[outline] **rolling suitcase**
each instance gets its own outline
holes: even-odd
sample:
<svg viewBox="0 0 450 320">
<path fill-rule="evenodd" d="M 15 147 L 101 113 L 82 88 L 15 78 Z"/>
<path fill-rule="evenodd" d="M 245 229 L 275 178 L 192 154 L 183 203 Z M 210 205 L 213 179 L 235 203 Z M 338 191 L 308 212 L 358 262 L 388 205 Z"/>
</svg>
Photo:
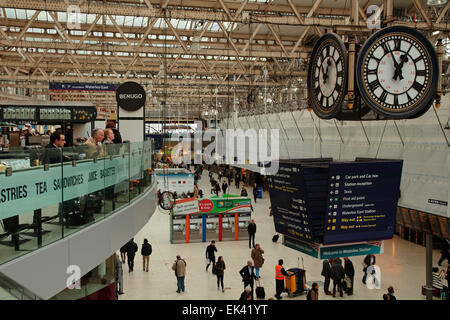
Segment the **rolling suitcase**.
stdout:
<svg viewBox="0 0 450 320">
<path fill-rule="evenodd" d="M 277 242 L 279 238 L 279 234 L 278 236 L 277 234 L 273 236 L 272 240 L 273 242 Z"/>
<path fill-rule="evenodd" d="M 259 299 L 264 299 L 265 297 L 265 292 L 264 287 L 260 286 L 260 284 L 259 280 L 257 281 L 256 282 L 256 286 L 257 284 L 256 288 L 255 293 L 256 291 L 256 297 Z"/>
</svg>

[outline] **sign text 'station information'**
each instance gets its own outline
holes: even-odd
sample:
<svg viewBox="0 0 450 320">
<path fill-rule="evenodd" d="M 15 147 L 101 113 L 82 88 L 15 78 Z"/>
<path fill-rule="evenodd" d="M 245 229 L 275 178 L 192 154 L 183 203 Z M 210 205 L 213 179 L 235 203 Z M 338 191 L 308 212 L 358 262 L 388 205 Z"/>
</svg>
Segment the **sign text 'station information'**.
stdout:
<svg viewBox="0 0 450 320">
<path fill-rule="evenodd" d="M 324 244 L 328 244 L 393 238 L 396 209 L 398 200 L 402 167 L 402 161 L 331 163 L 329 164 L 329 182 L 327 208 L 327 215 L 325 223 Z"/>
</svg>

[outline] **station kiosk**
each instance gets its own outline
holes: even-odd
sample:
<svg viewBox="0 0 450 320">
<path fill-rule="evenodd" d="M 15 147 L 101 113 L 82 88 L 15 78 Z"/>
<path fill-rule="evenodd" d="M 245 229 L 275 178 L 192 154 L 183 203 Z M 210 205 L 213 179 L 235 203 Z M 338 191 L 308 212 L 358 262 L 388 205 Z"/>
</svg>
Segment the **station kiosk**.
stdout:
<svg viewBox="0 0 450 320">
<path fill-rule="evenodd" d="M 204 238 L 206 242 L 208 242 L 212 240 L 216 240 L 216 242 L 219 238 L 219 229 L 220 231 L 219 218 L 220 214 L 218 213 L 213 213 L 215 214 L 204 215 L 205 219 L 205 223 L 204 230 L 205 236 Z"/>
<path fill-rule="evenodd" d="M 238 239 L 241 240 L 245 239 L 249 239 L 248 228 L 248 226 L 251 220 L 251 212 L 240 212 L 238 216 L 238 223 L 237 227 Z"/>
<path fill-rule="evenodd" d="M 185 243 L 186 241 L 186 216 L 182 215 L 176 215 L 172 217 L 172 243 Z"/>
<path fill-rule="evenodd" d="M 213 197 L 208 199 L 186 198 L 176 200 L 171 211 L 171 232 L 170 237 L 171 243 L 208 242 L 212 240 L 219 241 L 244 240 L 249 238 L 247 228 L 251 218 L 251 199 L 247 197 L 242 197 L 234 195 L 226 195 L 223 197 Z"/>
<path fill-rule="evenodd" d="M 192 241 L 202 241 L 202 219 L 201 215 L 198 215 L 198 203 L 197 198 L 187 198 L 185 199 L 179 199 L 175 201 L 171 211 L 171 220 L 170 239 L 171 243 L 184 243 Z"/>
<path fill-rule="evenodd" d="M 202 242 L 203 238 L 203 220 L 201 215 L 197 214 L 190 214 L 189 217 L 189 235 L 190 236 L 186 237 L 186 242 Z"/>
<path fill-rule="evenodd" d="M 219 224 L 218 239 L 219 241 L 240 240 L 249 239 L 247 228 L 251 218 L 251 199 L 247 197 L 243 197 L 235 195 L 226 194 L 221 197 L 212 197 L 208 199 L 203 199 L 199 201 L 199 211 L 205 214 L 207 218 L 210 217 L 218 216 Z"/>
<path fill-rule="evenodd" d="M 235 214 L 233 213 L 223 213 L 222 216 L 222 229 L 220 241 L 234 240 L 235 238 Z"/>
</svg>

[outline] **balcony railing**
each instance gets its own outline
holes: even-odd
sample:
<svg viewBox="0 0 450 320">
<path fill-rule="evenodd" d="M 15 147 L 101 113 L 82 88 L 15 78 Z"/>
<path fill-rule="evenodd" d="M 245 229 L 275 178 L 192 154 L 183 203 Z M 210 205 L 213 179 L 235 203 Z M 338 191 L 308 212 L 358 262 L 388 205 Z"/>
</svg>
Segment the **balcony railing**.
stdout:
<svg viewBox="0 0 450 320">
<path fill-rule="evenodd" d="M 111 215 L 131 202 L 150 187 L 152 182 L 152 148 L 151 141 L 145 141 L 121 144 L 109 144 L 102 146 L 82 146 L 63 148 L 44 148 L 22 151 L 18 160 L 11 151 L 11 159 L 5 159 L 6 155 L 2 154 L 1 162 L 12 167 L 0 166 L 0 265 L 66 237 Z"/>
</svg>

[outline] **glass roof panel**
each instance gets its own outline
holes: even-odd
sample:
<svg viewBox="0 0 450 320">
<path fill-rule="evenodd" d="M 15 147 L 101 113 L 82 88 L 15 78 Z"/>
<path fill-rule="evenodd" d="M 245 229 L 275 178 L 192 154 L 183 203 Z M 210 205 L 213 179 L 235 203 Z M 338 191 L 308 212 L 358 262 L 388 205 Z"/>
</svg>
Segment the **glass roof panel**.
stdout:
<svg viewBox="0 0 450 320">
<path fill-rule="evenodd" d="M 126 26 L 131 27 L 133 22 L 134 18 L 133 16 L 124 16 L 123 19 L 124 17 L 124 21 L 123 26 Z M 118 24 L 120 25 L 119 22 Z"/>
<path fill-rule="evenodd" d="M 67 21 L 67 13 L 65 12 L 57 12 L 57 18 L 58 22 L 63 23 L 61 22 L 66 23 Z"/>
<path fill-rule="evenodd" d="M 142 27 L 143 22 L 143 18 L 141 17 L 136 17 L 133 22 L 133 25 L 131 26 L 136 27 Z"/>
<path fill-rule="evenodd" d="M 27 17 L 26 10 L 22 9 L 14 9 L 16 14 L 17 19 L 21 19 L 23 20 L 27 19 Z"/>
<path fill-rule="evenodd" d="M 36 19 L 36 20 L 41 21 L 48 21 L 48 15 L 47 11 L 41 11 L 38 15 Z"/>
<path fill-rule="evenodd" d="M 221 28 L 220 27 L 217 22 L 213 22 L 209 28 L 209 31 L 217 31 Z"/>
<path fill-rule="evenodd" d="M 86 22 L 87 24 L 91 24 L 95 21 L 96 17 L 96 14 L 87 14 Z M 98 22 L 99 23 L 103 22 L 102 21 L 102 18 L 100 18 Z"/>
<path fill-rule="evenodd" d="M 13 19 L 17 19 L 16 15 L 16 11 L 15 9 L 7 8 L 5 9 L 6 11 L 7 18 Z"/>
</svg>

